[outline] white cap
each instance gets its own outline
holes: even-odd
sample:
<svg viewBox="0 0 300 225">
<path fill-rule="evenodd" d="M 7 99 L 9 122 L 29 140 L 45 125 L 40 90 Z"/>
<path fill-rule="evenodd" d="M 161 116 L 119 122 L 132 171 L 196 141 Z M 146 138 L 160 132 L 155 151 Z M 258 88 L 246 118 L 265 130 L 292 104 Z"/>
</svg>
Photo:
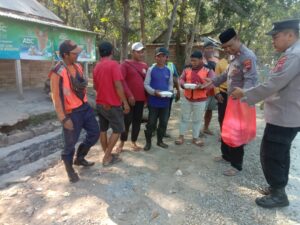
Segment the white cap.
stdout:
<svg viewBox="0 0 300 225">
<path fill-rule="evenodd" d="M 132 48 L 131 49 L 135 51 L 139 51 L 143 49 L 144 49 L 144 47 L 142 43 L 140 42 L 135 42 L 132 46 Z"/>
</svg>

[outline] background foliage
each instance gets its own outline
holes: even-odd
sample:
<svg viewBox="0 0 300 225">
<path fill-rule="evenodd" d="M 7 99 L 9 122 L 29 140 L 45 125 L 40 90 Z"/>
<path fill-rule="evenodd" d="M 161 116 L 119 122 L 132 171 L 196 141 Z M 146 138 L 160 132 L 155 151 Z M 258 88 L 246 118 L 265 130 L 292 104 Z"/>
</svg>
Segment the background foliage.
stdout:
<svg viewBox="0 0 300 225">
<path fill-rule="evenodd" d="M 38 0 L 43 4 L 59 16 L 68 25 L 97 32 L 99 33 L 98 40 L 109 40 L 114 43 L 118 51 L 128 51 L 122 44 L 122 40 L 128 40 L 128 45 L 133 42 L 142 40 L 145 43 L 150 43 L 164 31 L 168 30 L 171 19 L 175 20 L 172 28 L 173 36 L 180 42 L 185 42 L 188 40 L 192 30 L 196 31 L 195 38 L 200 37 L 209 36 L 218 40 L 218 34 L 228 27 L 233 27 L 238 31 L 243 42 L 248 46 L 255 51 L 261 63 L 271 63 L 274 55 L 270 37 L 266 36 L 265 33 L 272 28 L 272 21 L 300 17 L 300 0 L 211 0 L 207 1 L 195 0 L 180 0 L 176 12 L 175 18 L 171 18 L 172 11 L 177 0 Z M 195 27 L 194 21 L 198 4 L 200 4 L 200 15 Z M 130 6 L 128 12 L 124 11 L 127 4 Z M 128 22 L 124 21 L 126 13 L 128 13 Z M 144 30 L 140 26 L 144 22 Z"/>
</svg>

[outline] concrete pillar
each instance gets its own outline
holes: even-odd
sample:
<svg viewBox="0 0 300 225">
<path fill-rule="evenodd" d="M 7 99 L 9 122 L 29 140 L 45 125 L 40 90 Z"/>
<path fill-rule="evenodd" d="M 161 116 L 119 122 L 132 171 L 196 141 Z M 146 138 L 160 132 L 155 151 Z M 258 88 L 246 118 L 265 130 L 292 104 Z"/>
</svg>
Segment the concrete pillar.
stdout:
<svg viewBox="0 0 300 225">
<path fill-rule="evenodd" d="M 22 81 L 21 64 L 21 60 L 15 60 L 15 64 L 16 78 L 16 82 L 18 93 L 18 99 L 22 100 L 23 98 L 24 100 L 23 89 Z"/>
</svg>

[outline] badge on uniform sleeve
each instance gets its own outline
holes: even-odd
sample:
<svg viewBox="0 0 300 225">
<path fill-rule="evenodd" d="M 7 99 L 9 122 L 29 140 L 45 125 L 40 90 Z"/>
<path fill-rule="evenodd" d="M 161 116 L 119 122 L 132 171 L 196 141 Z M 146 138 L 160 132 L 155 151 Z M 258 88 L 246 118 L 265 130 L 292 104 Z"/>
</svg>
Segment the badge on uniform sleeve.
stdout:
<svg viewBox="0 0 300 225">
<path fill-rule="evenodd" d="M 287 59 L 287 56 L 284 56 L 280 58 L 276 64 L 277 65 L 273 68 L 272 72 L 273 70 L 274 73 L 279 72 L 282 70 L 285 63 Z"/>
<path fill-rule="evenodd" d="M 244 61 L 243 64 L 243 72 L 246 73 L 246 72 L 251 70 L 252 66 L 252 61 L 249 59 L 248 59 Z"/>
</svg>

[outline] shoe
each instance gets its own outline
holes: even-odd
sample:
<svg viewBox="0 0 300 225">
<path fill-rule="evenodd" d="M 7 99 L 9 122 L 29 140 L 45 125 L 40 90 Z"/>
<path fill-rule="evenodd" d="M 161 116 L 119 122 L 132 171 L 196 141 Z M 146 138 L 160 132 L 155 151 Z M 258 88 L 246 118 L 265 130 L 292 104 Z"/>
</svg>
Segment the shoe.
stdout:
<svg viewBox="0 0 300 225">
<path fill-rule="evenodd" d="M 75 183 L 75 182 L 79 181 L 79 177 L 77 173 L 74 170 L 72 165 L 72 161 L 67 160 L 63 160 L 65 167 L 69 180 L 71 183 Z"/>
<path fill-rule="evenodd" d="M 143 149 L 145 150 L 143 151 L 149 151 L 151 148 L 151 142 L 146 142 L 146 144 Z"/>
<path fill-rule="evenodd" d="M 269 186 L 267 187 L 261 187 L 257 189 L 258 192 L 263 195 L 270 195 L 272 190 L 273 189 Z"/>
<path fill-rule="evenodd" d="M 74 161 L 74 165 L 88 167 L 92 166 L 96 163 L 88 161 L 87 160 L 83 158 L 83 159 L 76 158 Z"/>
<path fill-rule="evenodd" d="M 83 158 L 87 155 L 88 151 L 89 153 L 90 148 L 85 147 L 83 144 L 84 143 L 81 143 L 78 148 L 77 151 L 76 157 L 74 161 L 74 165 L 88 167 L 92 166 L 96 163 L 93 162 L 90 162 Z"/>
<path fill-rule="evenodd" d="M 167 147 L 168 149 L 168 145 L 162 142 L 158 142 L 157 145 L 158 146 L 166 149 Z"/>
<path fill-rule="evenodd" d="M 263 207 L 263 208 L 267 208 L 284 207 L 289 205 L 289 203 L 288 198 L 285 192 L 285 189 L 283 188 L 279 188 L 281 189 L 271 189 L 271 193 L 270 194 L 256 199 L 255 201 L 257 205 Z"/>
</svg>

